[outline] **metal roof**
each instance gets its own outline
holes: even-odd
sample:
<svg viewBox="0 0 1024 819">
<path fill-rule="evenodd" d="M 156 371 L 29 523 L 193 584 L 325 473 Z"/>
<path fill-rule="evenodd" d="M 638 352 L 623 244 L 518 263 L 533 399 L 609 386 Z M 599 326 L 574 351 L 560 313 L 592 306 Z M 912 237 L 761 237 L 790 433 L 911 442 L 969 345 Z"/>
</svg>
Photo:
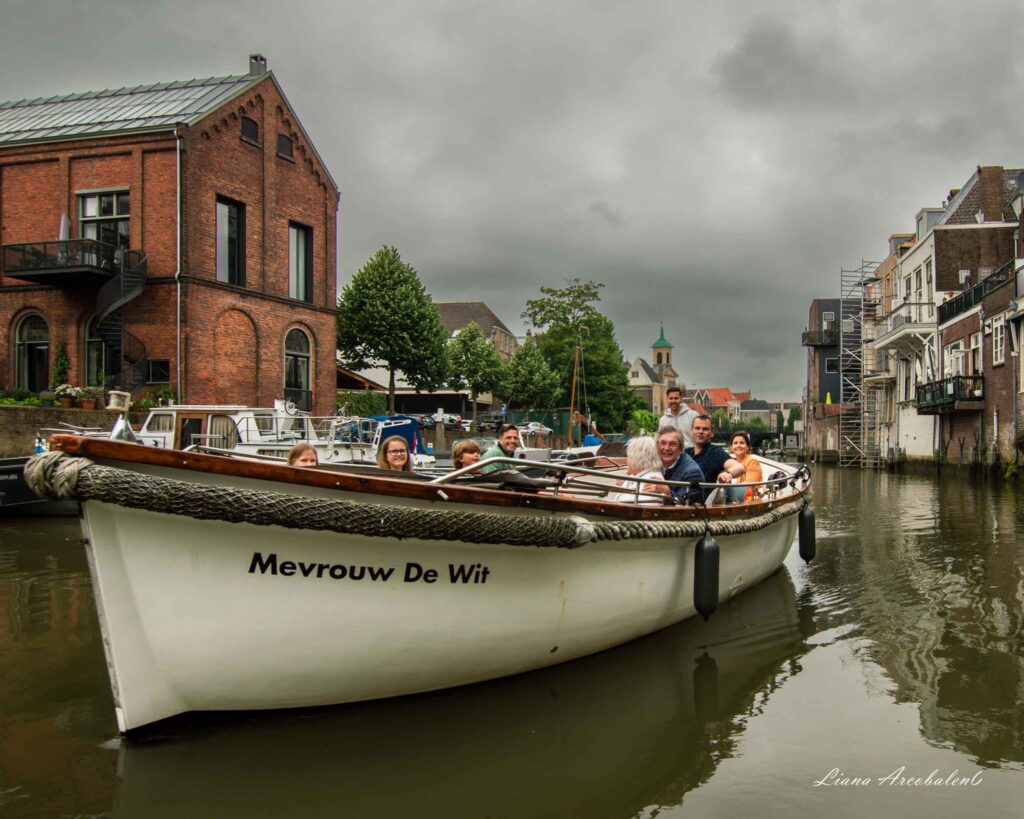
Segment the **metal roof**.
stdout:
<svg viewBox="0 0 1024 819">
<path fill-rule="evenodd" d="M 247 74 L 241 75 L 163 83 L 95 92 L 87 92 L 12 102 L 0 102 L 0 144 L 5 144 L 95 136 L 104 136 L 121 132 L 169 129 L 178 123 L 190 124 L 262 80 L 267 74 Z"/>
</svg>

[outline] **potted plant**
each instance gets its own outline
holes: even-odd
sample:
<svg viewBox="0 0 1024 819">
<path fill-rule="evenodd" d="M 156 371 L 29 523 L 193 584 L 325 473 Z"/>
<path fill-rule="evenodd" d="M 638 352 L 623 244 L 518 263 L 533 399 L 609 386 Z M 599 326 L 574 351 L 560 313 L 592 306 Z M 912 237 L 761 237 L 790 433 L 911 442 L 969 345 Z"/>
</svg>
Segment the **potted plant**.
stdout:
<svg viewBox="0 0 1024 819">
<path fill-rule="evenodd" d="M 84 389 L 78 403 L 83 410 L 95 410 L 100 396 L 101 396 L 101 392 L 96 389 Z"/>
<path fill-rule="evenodd" d="M 40 405 L 42 407 L 54 407 L 55 396 L 54 392 L 50 390 L 44 390 L 39 393 Z"/>
<path fill-rule="evenodd" d="M 75 386 L 65 383 L 61 383 L 56 388 L 54 393 L 60 403 L 62 408 L 68 409 L 73 407 L 81 396 L 83 391 Z"/>
</svg>

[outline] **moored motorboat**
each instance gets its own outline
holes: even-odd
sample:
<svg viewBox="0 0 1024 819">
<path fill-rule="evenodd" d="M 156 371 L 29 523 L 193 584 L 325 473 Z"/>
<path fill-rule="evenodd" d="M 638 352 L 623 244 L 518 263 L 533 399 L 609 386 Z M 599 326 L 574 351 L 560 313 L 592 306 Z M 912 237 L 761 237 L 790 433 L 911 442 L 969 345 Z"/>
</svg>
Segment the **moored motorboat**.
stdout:
<svg viewBox="0 0 1024 819">
<path fill-rule="evenodd" d="M 26 472 L 34 489 L 79 500 L 120 730 L 127 731 L 191 710 L 264 709 L 366 700 L 442 688 L 508 675 L 591 654 L 694 615 L 700 598 L 727 599 L 777 571 L 790 549 L 809 486 L 808 473 L 788 468 L 755 503 L 715 508 L 608 503 L 593 489 L 565 490 L 564 472 L 587 473 L 574 466 L 544 465 L 560 478 L 518 483 L 495 473 L 468 482 L 337 467 L 311 470 L 72 436 L 55 436 L 50 452 L 31 461 Z M 718 539 L 713 574 L 702 569 L 699 543 L 709 545 L 708 534 Z"/>
</svg>

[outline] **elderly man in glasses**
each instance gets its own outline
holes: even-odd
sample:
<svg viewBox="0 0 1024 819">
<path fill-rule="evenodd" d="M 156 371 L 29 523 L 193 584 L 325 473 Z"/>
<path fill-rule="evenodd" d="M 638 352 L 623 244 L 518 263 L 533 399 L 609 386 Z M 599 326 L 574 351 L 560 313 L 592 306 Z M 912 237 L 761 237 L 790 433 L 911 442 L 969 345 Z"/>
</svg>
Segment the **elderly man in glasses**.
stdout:
<svg viewBox="0 0 1024 819">
<path fill-rule="evenodd" d="M 483 454 L 482 461 L 494 457 L 513 457 L 519 442 L 519 433 L 517 427 L 513 424 L 506 424 L 499 427 L 497 442 Z M 485 465 L 479 470 L 483 473 L 489 473 L 514 468 L 509 464 L 499 463 Z"/>
</svg>

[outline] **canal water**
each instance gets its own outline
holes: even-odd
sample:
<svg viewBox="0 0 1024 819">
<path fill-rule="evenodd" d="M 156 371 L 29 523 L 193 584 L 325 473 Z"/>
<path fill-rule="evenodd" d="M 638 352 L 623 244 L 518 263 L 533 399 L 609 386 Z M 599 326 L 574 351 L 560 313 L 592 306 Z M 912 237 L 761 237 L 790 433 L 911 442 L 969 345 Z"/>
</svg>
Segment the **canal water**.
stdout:
<svg viewBox="0 0 1024 819">
<path fill-rule="evenodd" d="M 820 469 L 815 474 L 819 557 L 807 568 L 793 550 L 782 572 L 719 609 L 707 625 L 698 618 L 598 656 L 515 678 L 390 701 L 288 712 L 188 716 L 165 724 L 143 739 L 124 741 L 117 735 L 90 582 L 76 521 L 56 519 L 0 521 L 0 817 L 233 817 L 271 816 L 362 817 L 705 817 L 1019 817 L 1024 801 L 1024 506 L 1019 492 L 946 472 L 942 479 Z"/>
</svg>

